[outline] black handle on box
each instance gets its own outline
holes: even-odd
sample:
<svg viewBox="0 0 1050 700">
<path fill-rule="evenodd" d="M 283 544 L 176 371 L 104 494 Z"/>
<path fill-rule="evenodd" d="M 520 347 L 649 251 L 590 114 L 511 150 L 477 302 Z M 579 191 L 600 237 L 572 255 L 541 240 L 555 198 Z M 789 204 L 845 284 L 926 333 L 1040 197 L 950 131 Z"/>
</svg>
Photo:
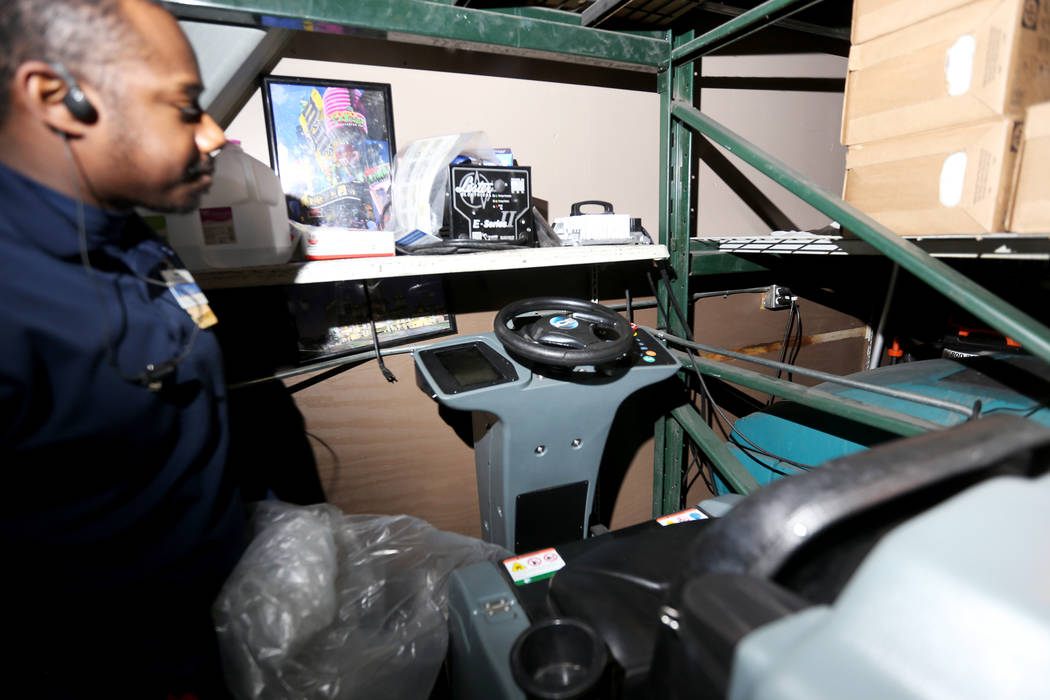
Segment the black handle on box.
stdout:
<svg viewBox="0 0 1050 700">
<path fill-rule="evenodd" d="M 613 205 L 609 202 L 598 200 L 587 200 L 578 202 L 572 204 L 570 212 L 571 216 L 577 216 L 582 214 L 581 209 L 582 205 L 596 205 L 604 208 L 603 214 L 610 214 L 614 213 Z"/>
</svg>

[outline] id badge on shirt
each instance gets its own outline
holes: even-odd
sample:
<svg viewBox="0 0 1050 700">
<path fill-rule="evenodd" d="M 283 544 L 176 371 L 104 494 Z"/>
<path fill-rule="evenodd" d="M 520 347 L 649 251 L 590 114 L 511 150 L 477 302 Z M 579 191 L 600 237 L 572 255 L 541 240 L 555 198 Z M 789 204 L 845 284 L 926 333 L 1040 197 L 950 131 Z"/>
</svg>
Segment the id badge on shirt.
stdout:
<svg viewBox="0 0 1050 700">
<path fill-rule="evenodd" d="M 217 318 L 209 306 L 207 298 L 197 284 L 189 271 L 185 269 L 169 269 L 161 271 L 161 275 L 169 285 L 170 291 L 181 308 L 186 311 L 196 325 L 202 329 L 206 329 L 216 324 Z"/>
</svg>

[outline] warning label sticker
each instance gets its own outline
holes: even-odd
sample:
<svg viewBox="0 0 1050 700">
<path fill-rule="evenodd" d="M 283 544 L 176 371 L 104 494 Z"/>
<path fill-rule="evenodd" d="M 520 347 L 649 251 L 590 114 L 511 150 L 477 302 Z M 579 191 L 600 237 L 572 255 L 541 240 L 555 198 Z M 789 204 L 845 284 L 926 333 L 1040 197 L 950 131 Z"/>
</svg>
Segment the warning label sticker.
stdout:
<svg viewBox="0 0 1050 700">
<path fill-rule="evenodd" d="M 696 508 L 691 508 L 686 510 L 666 515 L 656 519 L 659 524 L 663 526 L 694 520 L 708 519 L 708 516 Z"/>
<path fill-rule="evenodd" d="M 565 562 L 554 548 L 546 549 L 506 559 L 502 562 L 507 571 L 516 585 L 523 585 L 550 577 L 558 570 L 565 566 Z"/>
</svg>

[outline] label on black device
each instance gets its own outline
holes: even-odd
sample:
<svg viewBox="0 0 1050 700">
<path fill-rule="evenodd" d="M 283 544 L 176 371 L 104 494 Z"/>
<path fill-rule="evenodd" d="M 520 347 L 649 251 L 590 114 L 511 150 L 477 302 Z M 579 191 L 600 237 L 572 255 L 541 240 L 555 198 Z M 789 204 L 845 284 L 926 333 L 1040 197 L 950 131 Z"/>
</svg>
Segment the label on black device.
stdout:
<svg viewBox="0 0 1050 700">
<path fill-rule="evenodd" d="M 531 169 L 527 167 L 507 167 L 451 165 L 449 181 L 450 216 L 449 226 L 452 237 L 509 242 L 520 241 L 530 243 L 534 240 L 531 195 Z"/>
</svg>

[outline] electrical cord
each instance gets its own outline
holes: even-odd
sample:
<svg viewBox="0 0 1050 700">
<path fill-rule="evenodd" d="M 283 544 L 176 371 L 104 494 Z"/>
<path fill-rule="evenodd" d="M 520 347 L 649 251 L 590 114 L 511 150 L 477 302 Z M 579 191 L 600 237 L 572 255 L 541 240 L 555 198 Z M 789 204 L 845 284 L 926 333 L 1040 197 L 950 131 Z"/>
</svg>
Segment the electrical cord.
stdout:
<svg viewBox="0 0 1050 700">
<path fill-rule="evenodd" d="M 385 379 L 391 383 L 397 382 L 397 378 L 390 369 L 386 366 L 380 349 L 371 298 L 368 288 L 368 284 L 366 281 L 363 285 L 366 304 L 369 315 L 369 320 L 373 350 L 379 367 Z"/>
<path fill-rule="evenodd" d="M 797 298 L 792 297 L 788 315 L 788 320 L 780 353 L 779 362 L 793 365 L 797 359 L 798 353 L 801 346 L 801 328 L 802 322 Z M 767 399 L 766 406 L 771 406 L 775 400 L 775 396 L 771 394 Z M 783 367 L 778 367 L 775 376 L 780 379 L 784 371 Z M 793 374 L 789 371 L 787 375 L 788 381 L 793 381 Z"/>
<path fill-rule="evenodd" d="M 714 409 L 717 415 L 729 429 L 730 434 L 726 437 L 739 447 L 739 443 L 730 437 L 733 433 L 749 445 L 750 449 L 744 452 L 755 458 L 749 453 L 753 451 L 782 463 L 787 464 L 802 470 L 810 470 L 812 466 L 782 457 L 766 450 L 752 441 L 735 428 L 735 422 L 730 420 L 723 410 L 714 400 L 699 369 L 696 365 L 693 349 L 687 347 L 687 352 L 693 371 L 696 375 L 706 399 Z M 685 317 L 671 289 L 669 277 L 665 268 L 661 267 L 660 272 L 670 302 L 686 335 L 686 339 L 692 342 L 693 336 Z M 771 471 L 783 475 L 785 474 L 772 467 L 759 460 L 755 461 Z M 655 287 L 650 276 L 649 281 L 655 294 Z M 725 429 L 721 431 L 726 435 Z"/>
<path fill-rule="evenodd" d="M 749 446 L 740 444 L 735 438 L 730 438 L 734 445 L 739 449 L 756 464 L 780 476 L 789 476 L 793 473 L 797 473 L 797 470 L 790 472 L 786 472 L 776 468 L 775 466 L 768 464 L 755 456 L 756 454 L 773 459 L 778 459 L 778 464 L 784 464 L 788 462 L 771 456 L 763 451 L 757 450 Z M 808 471 L 808 467 L 804 469 L 798 468 L 804 471 Z"/>
<path fill-rule="evenodd" d="M 690 469 L 694 464 L 697 468 L 697 474 L 690 480 L 688 480 L 682 493 L 684 499 L 695 482 L 697 478 L 702 478 L 705 486 L 711 494 L 716 493 L 716 486 L 714 482 L 713 476 L 710 472 L 710 467 L 700 455 L 695 443 L 691 442 L 689 446 L 690 456 Z"/>
<path fill-rule="evenodd" d="M 325 448 L 332 458 L 334 470 L 337 474 L 341 465 L 336 452 L 327 442 L 314 433 L 306 430 L 305 433 L 308 437 L 312 438 Z"/>
<path fill-rule="evenodd" d="M 465 239 L 451 239 L 436 243 L 409 248 L 397 247 L 398 252 L 409 255 L 442 255 L 480 252 L 528 249 L 532 247 L 526 244 L 495 241 L 488 241 Z"/>
<path fill-rule="evenodd" d="M 799 306 L 793 299 L 792 304 L 797 324 L 794 349 L 789 362 L 790 365 L 795 365 L 797 361 L 798 356 L 802 343 L 803 334 L 802 327 L 802 319 Z M 787 376 L 789 381 L 793 381 L 793 373 L 789 371 Z"/>
</svg>

